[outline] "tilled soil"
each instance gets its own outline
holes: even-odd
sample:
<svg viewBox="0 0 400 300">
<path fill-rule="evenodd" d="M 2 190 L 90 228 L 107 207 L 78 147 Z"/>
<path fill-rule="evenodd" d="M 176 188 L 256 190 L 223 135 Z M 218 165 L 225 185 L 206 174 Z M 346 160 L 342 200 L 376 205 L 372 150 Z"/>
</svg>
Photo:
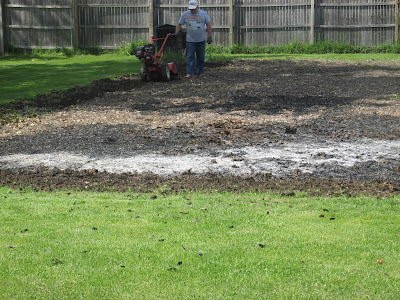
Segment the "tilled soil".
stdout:
<svg viewBox="0 0 400 300">
<path fill-rule="evenodd" d="M 0 130 L 0 185 L 29 186 L 38 189 L 138 190 L 143 191 L 165 186 L 175 190 L 278 190 L 289 195 L 297 191 L 307 191 L 314 194 L 347 195 L 366 194 L 384 196 L 400 194 L 400 63 L 391 61 L 307 61 L 289 60 L 261 61 L 247 60 L 227 63 L 207 64 L 206 76 L 162 82 L 142 83 L 137 76 L 131 75 L 114 80 L 96 81 L 90 86 L 38 96 L 34 104 L 26 108 L 26 103 L 3 109 L 3 124 Z M 19 111 L 45 110 L 50 106 L 52 110 L 33 118 L 26 118 L 17 123 L 8 123 L 4 113 L 14 110 Z M 181 166 L 189 156 L 192 160 L 207 159 L 205 169 L 193 163 Z M 140 157 L 148 157 L 139 168 L 134 166 Z M 79 157 L 86 157 L 87 162 L 81 162 Z M 182 66 L 179 73 L 185 74 Z"/>
</svg>

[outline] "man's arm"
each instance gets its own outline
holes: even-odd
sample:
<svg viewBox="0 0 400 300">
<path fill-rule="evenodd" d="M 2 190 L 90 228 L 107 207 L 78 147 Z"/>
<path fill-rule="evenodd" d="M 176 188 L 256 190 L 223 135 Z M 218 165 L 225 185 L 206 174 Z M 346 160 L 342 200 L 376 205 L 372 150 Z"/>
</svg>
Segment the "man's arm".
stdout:
<svg viewBox="0 0 400 300">
<path fill-rule="evenodd" d="M 209 37 L 213 36 L 212 35 L 212 31 L 211 22 L 207 23 L 206 24 L 206 28 L 208 36 Z"/>
<path fill-rule="evenodd" d="M 179 33 L 181 29 L 182 26 L 179 22 L 178 25 L 176 27 L 175 33 Z"/>
</svg>

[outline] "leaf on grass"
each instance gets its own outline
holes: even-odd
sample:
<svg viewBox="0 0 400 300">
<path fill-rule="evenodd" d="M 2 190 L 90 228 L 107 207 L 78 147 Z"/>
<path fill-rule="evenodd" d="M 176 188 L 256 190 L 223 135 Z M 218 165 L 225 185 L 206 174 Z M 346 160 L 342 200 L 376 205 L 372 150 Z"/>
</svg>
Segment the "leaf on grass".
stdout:
<svg viewBox="0 0 400 300">
<path fill-rule="evenodd" d="M 323 218 L 326 217 L 322 214 L 318 216 L 321 218 Z"/>
<path fill-rule="evenodd" d="M 265 245 L 260 243 L 258 246 L 261 248 L 264 248 L 265 246 Z"/>
<path fill-rule="evenodd" d="M 290 197 L 295 196 L 295 192 L 293 191 L 286 191 L 281 193 L 282 196 L 286 196 Z"/>
<path fill-rule="evenodd" d="M 378 258 L 377 263 L 379 264 L 383 264 L 384 263 L 382 259 L 380 258 Z"/>
<path fill-rule="evenodd" d="M 51 261 L 55 264 L 62 264 L 63 263 L 60 259 L 56 258 L 55 258 Z"/>
</svg>

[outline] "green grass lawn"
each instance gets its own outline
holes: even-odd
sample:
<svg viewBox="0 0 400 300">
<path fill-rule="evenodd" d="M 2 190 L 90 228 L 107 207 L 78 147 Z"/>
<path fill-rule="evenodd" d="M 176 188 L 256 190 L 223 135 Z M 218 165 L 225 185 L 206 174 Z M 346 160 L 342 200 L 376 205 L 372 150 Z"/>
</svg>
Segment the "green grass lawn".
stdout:
<svg viewBox="0 0 400 300">
<path fill-rule="evenodd" d="M 39 55 L 24 56 L 10 55 L 0 57 L 0 104 L 10 102 L 18 99 L 31 98 L 39 94 L 47 93 L 53 90 L 61 90 L 77 86 L 82 86 L 90 84 L 94 80 L 105 78 L 113 78 L 127 74 L 138 73 L 142 63 L 134 56 L 130 56 L 118 54 L 106 54 L 98 56 L 94 55 L 78 55 L 70 57 L 54 54 L 43 54 Z"/>
<path fill-rule="evenodd" d="M 169 193 L 167 188 L 150 193 L 101 193 L 65 191 L 51 192 L 37 192 L 29 190 L 15 190 L 4 187 L 0 189 L 0 299 L 248 299 L 397 299 L 400 292 L 400 198 L 380 199 L 366 197 L 350 198 L 329 198 L 307 197 L 304 193 L 293 196 L 253 193 Z"/>
</svg>

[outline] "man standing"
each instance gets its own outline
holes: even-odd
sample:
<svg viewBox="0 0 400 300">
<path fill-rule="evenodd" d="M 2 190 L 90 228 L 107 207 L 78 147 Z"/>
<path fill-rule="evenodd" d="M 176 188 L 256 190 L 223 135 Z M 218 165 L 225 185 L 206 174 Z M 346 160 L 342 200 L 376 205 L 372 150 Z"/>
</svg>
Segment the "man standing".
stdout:
<svg viewBox="0 0 400 300">
<path fill-rule="evenodd" d="M 176 28 L 176 35 L 181 29 L 182 25 L 186 24 L 187 33 L 186 40 L 187 69 L 186 79 L 196 75 L 194 74 L 195 58 L 197 63 L 196 67 L 197 73 L 200 76 L 204 74 L 205 48 L 206 37 L 205 36 L 205 27 L 207 30 L 207 43 L 212 44 L 212 31 L 210 19 L 206 12 L 198 8 L 198 4 L 196 0 L 189 0 L 189 11 L 185 11 L 182 15 Z"/>
</svg>

